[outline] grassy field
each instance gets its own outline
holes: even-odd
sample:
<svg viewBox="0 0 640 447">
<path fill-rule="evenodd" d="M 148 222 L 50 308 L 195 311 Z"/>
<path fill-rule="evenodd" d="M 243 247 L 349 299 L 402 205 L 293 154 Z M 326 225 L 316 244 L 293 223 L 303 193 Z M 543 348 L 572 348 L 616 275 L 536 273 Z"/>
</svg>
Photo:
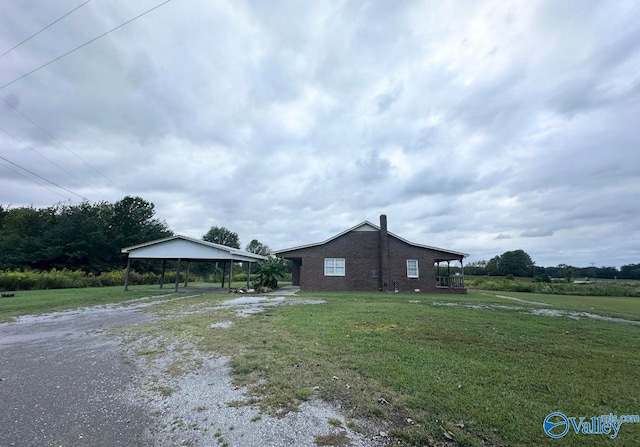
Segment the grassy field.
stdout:
<svg viewBox="0 0 640 447">
<path fill-rule="evenodd" d="M 563 439 L 552 440 L 541 429 L 545 416 L 557 410 L 569 416 L 589 417 L 610 414 L 640 414 L 640 325 L 592 319 L 584 317 L 534 315 L 533 311 L 540 308 L 596 314 L 640 321 L 640 297 L 587 297 L 504 292 L 470 291 L 468 295 L 353 293 L 302 294 L 304 298 L 321 298 L 325 304 L 273 307 L 263 313 L 244 318 L 236 317 L 234 312 L 216 310 L 210 303 L 226 299 L 229 295 L 206 295 L 160 305 L 155 309 L 167 317 L 160 322 L 131 329 L 131 335 L 162 339 L 168 336 L 184 338 L 206 353 L 229 355 L 237 383 L 249 386 L 265 412 L 293 411 L 302 401 L 317 398 L 339 403 L 346 419 L 333 424 L 365 429 L 362 420 L 374 421 L 379 430 L 387 431 L 395 446 L 451 445 L 470 446 L 525 446 L 640 445 L 640 424 L 623 424 L 615 441 L 604 435 L 577 435 L 571 431 Z M 211 328 L 212 322 L 233 321 L 232 327 Z M 516 301 L 512 298 L 541 303 L 545 305 Z M 182 313 L 197 308 L 198 312 Z"/>
</svg>

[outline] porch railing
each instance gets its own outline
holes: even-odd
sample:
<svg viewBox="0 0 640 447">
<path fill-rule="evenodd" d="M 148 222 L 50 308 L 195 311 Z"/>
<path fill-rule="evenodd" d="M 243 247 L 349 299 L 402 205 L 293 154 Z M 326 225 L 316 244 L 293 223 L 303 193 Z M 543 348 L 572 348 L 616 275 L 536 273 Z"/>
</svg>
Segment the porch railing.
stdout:
<svg viewBox="0 0 640 447">
<path fill-rule="evenodd" d="M 436 286 L 443 288 L 464 288 L 464 276 L 458 276 L 452 275 L 454 276 L 436 276 Z"/>
</svg>

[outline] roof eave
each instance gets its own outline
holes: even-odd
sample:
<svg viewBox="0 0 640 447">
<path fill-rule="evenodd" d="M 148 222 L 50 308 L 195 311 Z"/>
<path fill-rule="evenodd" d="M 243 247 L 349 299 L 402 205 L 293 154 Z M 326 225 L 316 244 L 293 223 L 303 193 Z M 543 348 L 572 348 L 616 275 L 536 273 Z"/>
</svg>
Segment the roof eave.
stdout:
<svg viewBox="0 0 640 447">
<path fill-rule="evenodd" d="M 150 246 L 177 239 L 181 239 L 202 245 L 228 252 L 229 254 L 256 260 L 266 260 L 268 257 L 244 251 L 223 245 L 214 243 L 207 241 L 196 239 L 181 235 L 175 235 L 173 236 L 128 247 L 122 248 L 121 251 L 122 254 L 127 254 L 133 250 L 134 250 Z M 251 262 L 250 260 L 245 262 Z"/>
<path fill-rule="evenodd" d="M 308 244 L 286 249 L 273 251 L 275 256 L 280 256 L 284 253 L 290 252 L 323 245 L 356 229 L 366 224 L 367 224 L 375 228 L 379 231 L 382 228 L 366 220 L 326 240 L 321 242 Z M 469 254 L 421 244 L 411 242 L 391 232 L 387 232 L 388 235 L 408 244 L 416 247 L 428 249 L 463 257 L 469 257 Z"/>
</svg>

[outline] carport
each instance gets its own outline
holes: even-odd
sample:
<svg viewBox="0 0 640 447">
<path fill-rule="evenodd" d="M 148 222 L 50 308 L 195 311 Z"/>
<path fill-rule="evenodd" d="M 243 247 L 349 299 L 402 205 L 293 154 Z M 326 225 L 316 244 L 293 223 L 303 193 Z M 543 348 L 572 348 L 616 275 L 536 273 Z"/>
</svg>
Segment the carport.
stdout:
<svg viewBox="0 0 640 447">
<path fill-rule="evenodd" d="M 268 259 L 263 256 L 247 252 L 234 248 L 184 236 L 178 235 L 171 237 L 121 249 L 121 253 L 128 255 L 124 289 L 128 290 L 129 277 L 132 260 L 162 260 L 163 264 L 160 285 L 161 289 L 164 284 L 166 261 L 177 261 L 177 267 L 175 283 L 175 290 L 178 291 L 181 267 L 182 262 L 187 262 L 185 288 L 188 284 L 189 266 L 190 262 L 217 262 L 230 263 L 228 289 L 231 290 L 231 281 L 233 273 L 233 262 L 249 263 L 249 273 L 251 263 Z M 247 276 L 247 283 L 250 277 Z"/>
</svg>

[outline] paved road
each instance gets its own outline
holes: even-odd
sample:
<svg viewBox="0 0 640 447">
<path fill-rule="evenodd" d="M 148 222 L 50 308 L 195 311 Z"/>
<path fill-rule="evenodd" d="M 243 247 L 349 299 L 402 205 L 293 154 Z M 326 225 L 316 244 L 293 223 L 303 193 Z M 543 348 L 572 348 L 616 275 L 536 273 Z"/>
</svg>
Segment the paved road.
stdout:
<svg viewBox="0 0 640 447">
<path fill-rule="evenodd" d="M 141 446 L 152 445 L 144 434 L 149 422 L 147 411 L 134 402 L 128 392 L 129 381 L 137 371 L 119 355 L 116 344 L 105 336 L 105 330 L 115 327 L 150 321 L 154 316 L 133 307 L 113 307 L 66 312 L 34 317 L 24 317 L 13 323 L 0 324 L 0 446 L 65 446 Z"/>
</svg>

